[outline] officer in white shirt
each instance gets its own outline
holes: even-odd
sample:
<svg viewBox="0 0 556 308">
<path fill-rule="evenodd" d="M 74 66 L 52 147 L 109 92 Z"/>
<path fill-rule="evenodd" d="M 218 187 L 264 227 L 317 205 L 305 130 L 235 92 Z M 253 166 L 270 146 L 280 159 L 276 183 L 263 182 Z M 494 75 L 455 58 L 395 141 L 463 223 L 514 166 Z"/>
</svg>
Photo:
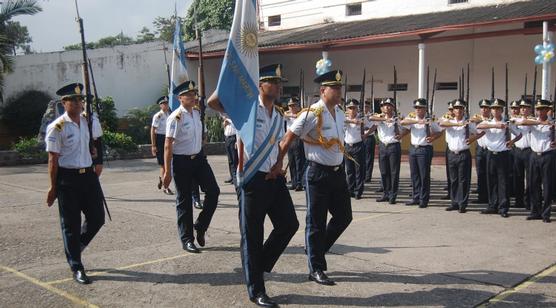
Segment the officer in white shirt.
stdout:
<svg viewBox="0 0 556 308">
<path fill-rule="evenodd" d="M 428 103 L 426 99 L 421 98 L 414 101 L 415 112 L 407 116 L 401 123 L 406 129 L 410 130 L 411 140 L 411 144 L 409 152 L 409 161 L 413 192 L 412 199 L 405 205 L 417 205 L 421 208 L 427 208 L 430 197 L 430 172 L 433 155 L 434 154 L 432 142 L 440 136 L 442 131 L 437 122 L 432 122 L 426 118 L 427 107 Z"/>
<path fill-rule="evenodd" d="M 452 119 L 441 121 L 440 126 L 444 128 L 446 132 L 445 136 L 448 148 L 448 161 L 450 181 L 450 189 L 451 205 L 445 209 L 449 211 L 457 210 L 461 213 L 465 213 L 468 204 L 470 188 L 471 174 L 471 160 L 470 145 L 483 135 L 477 133 L 475 124 L 465 120 L 464 115 L 467 104 L 461 99 L 457 99 L 452 102 L 454 116 Z"/>
<path fill-rule="evenodd" d="M 296 138 L 289 147 L 288 154 L 289 168 L 291 180 L 291 190 L 299 191 L 303 191 L 303 183 L 302 179 L 305 166 L 305 159 L 304 146 L 302 141 L 300 138 Z M 285 112 L 286 124 L 286 129 L 289 129 L 293 124 L 297 116 L 301 110 L 299 103 L 299 99 L 296 97 L 291 97 L 288 103 L 289 110 Z"/>
<path fill-rule="evenodd" d="M 345 160 L 345 165 L 348 189 L 352 197 L 357 200 L 361 199 L 364 190 L 365 174 L 366 169 L 365 162 L 366 164 L 365 149 L 363 141 L 368 135 L 363 124 L 364 118 L 362 119 L 358 118 L 359 108 L 359 102 L 355 99 L 349 99 L 346 105 L 347 111 L 344 131 L 345 129 L 345 136 L 344 140 L 346 153 L 351 157 Z"/>
<path fill-rule="evenodd" d="M 524 207 L 528 210 L 530 210 L 530 195 L 529 164 L 531 155 L 530 140 L 531 140 L 530 135 L 531 126 L 518 125 L 523 121 L 530 118 L 533 119 L 531 115 L 532 104 L 530 100 L 526 99 L 521 99 L 519 102 L 520 115 L 514 118 L 515 123 L 523 135 L 521 139 L 516 142 L 513 151 L 514 163 L 513 161 L 514 179 L 515 207 L 522 208 Z M 511 138 L 515 138 L 514 134 Z"/>
<path fill-rule="evenodd" d="M 246 170 L 241 170 L 243 178 L 244 182 L 239 184 L 240 198 L 239 213 L 241 237 L 241 244 L 240 249 L 244 274 L 250 300 L 260 307 L 279 307 L 266 293 L 264 278 L 264 272 L 271 272 L 275 264 L 298 229 L 299 225 L 292 200 L 286 185 L 284 174 L 281 164 L 277 166 L 279 150 L 279 142 L 284 133 L 284 118 L 280 108 L 274 105 L 280 95 L 281 83 L 287 79 L 282 77 L 282 64 L 274 64 L 260 68 L 259 75 L 259 94 L 256 115 L 256 126 L 253 153 L 244 152 Z M 250 158 L 261 149 L 261 156 L 259 156 L 262 163 L 252 174 L 248 166 Z M 225 112 L 223 107 L 215 96 L 211 96 L 208 103 L 211 108 L 220 112 Z M 264 242 L 264 222 L 267 215 L 272 222 L 273 229 Z M 240 145 L 240 151 L 244 148 Z"/>
<path fill-rule="evenodd" d="M 373 110 L 372 110 L 370 101 L 365 101 L 364 108 L 365 126 L 365 130 L 369 132 L 366 138 L 362 141 L 364 142 L 365 162 L 365 182 L 370 183 L 372 179 L 373 168 L 374 166 L 375 151 L 376 141 L 375 134 L 375 130 L 369 131 L 372 125 L 369 119 L 373 114 Z"/>
<path fill-rule="evenodd" d="M 383 190 L 383 196 L 375 200 L 378 202 L 383 202 L 387 201 L 391 204 L 395 204 L 398 192 L 401 157 L 401 147 L 400 140 L 410 132 L 405 130 L 400 124 L 394 113 L 395 101 L 391 98 L 387 98 L 381 102 L 381 108 L 383 112 L 380 116 L 371 116 L 372 125 L 376 126 L 379 142 L 379 166 L 381 175 Z"/>
<path fill-rule="evenodd" d="M 176 200 L 177 221 L 180 239 L 184 250 L 193 253 L 200 253 L 194 242 L 193 228 L 195 229 L 197 242 L 201 247 L 205 247 L 205 235 L 217 206 L 220 190 L 212 170 L 202 149 L 202 125 L 199 111 L 194 107 L 198 99 L 197 90 L 193 81 L 186 81 L 174 88 L 173 93 L 178 96 L 181 105 L 167 118 L 164 163 L 165 163 L 163 184 L 166 189 L 169 185 L 173 174 L 177 193 Z M 194 179 L 205 193 L 203 208 L 194 225 L 193 222 L 192 193 L 192 183 Z"/>
<path fill-rule="evenodd" d="M 57 197 L 58 201 L 63 240 L 66 257 L 72 271 L 74 280 L 81 284 L 87 284 L 91 282 L 87 276 L 81 260 L 81 253 L 99 231 L 105 221 L 102 192 L 98 178 L 92 167 L 92 156 L 89 146 L 91 142 L 87 119 L 82 115 L 83 103 L 83 84 L 73 83 L 58 90 L 56 94 L 61 96 L 61 100 L 65 110 L 64 114 L 48 125 L 45 139 L 47 152 L 49 156 L 48 165 L 48 172 L 50 180 L 50 188 L 47 195 L 47 205 L 51 207 Z M 85 217 L 85 221 L 81 226 L 81 212 Z"/>
<path fill-rule="evenodd" d="M 551 208 L 553 181 L 553 175 L 555 168 L 555 154 L 556 144 L 554 136 L 554 125 L 548 116 L 548 112 L 551 108 L 551 104 L 549 100 L 538 99 L 535 106 L 538 116 L 536 120 L 526 119 L 519 124 L 524 125 L 530 125 L 530 145 L 532 150 L 529 167 L 531 181 L 530 186 L 531 210 L 530 214 L 526 220 L 542 220 L 546 223 L 551 223 Z"/>
<path fill-rule="evenodd" d="M 500 99 L 495 99 L 490 106 L 492 116 L 491 120 L 481 122 L 476 128 L 485 132 L 486 144 L 488 150 L 487 159 L 487 182 L 489 199 L 489 203 L 487 208 L 480 213 L 485 214 L 499 214 L 504 218 L 509 217 L 508 211 L 509 209 L 509 166 L 513 166 L 510 155 L 510 150 L 517 140 L 521 139 L 522 133 L 513 125 L 508 125 L 502 117 L 504 108 L 506 107 L 506 102 Z M 512 140 L 509 132 L 517 136 Z"/>
<path fill-rule="evenodd" d="M 279 165 L 294 138 L 301 137 L 305 144 L 305 155 L 308 162 L 304 177 L 307 203 L 307 207 L 305 241 L 309 268 L 309 280 L 325 285 L 332 285 L 336 284 L 324 272 L 328 269 L 325 255 L 348 226 L 352 220 L 351 202 L 343 166 L 344 152 L 344 113 L 339 106 L 342 95 L 342 72 L 338 70 L 333 70 L 317 77 L 314 81 L 320 85 L 320 100 L 310 106 L 309 110 L 301 113 L 293 124 L 288 130 L 280 146 L 280 154 L 278 158 Z M 332 216 L 327 225 L 327 215 L 329 211 Z"/>
<path fill-rule="evenodd" d="M 162 189 L 162 178 L 164 175 L 164 148 L 166 128 L 166 120 L 170 114 L 170 110 L 168 100 L 168 96 L 161 96 L 157 101 L 157 103 L 160 107 L 160 111 L 154 114 L 153 118 L 150 132 L 151 142 L 151 149 L 152 155 L 157 158 L 157 162 L 160 167 L 160 173 L 159 180 L 157 185 L 158 189 Z M 170 195 L 174 194 L 169 187 L 164 189 L 164 193 Z"/>
<path fill-rule="evenodd" d="M 486 144 L 486 138 L 478 138 L 477 143 L 475 157 L 475 164 L 477 179 L 477 189 L 478 199 L 471 202 L 473 203 L 480 204 L 484 204 L 488 203 L 488 196 L 487 173 L 486 163 L 487 159 L 488 150 Z M 471 121 L 477 125 L 482 122 L 490 120 L 491 116 L 490 105 L 491 101 L 487 99 L 482 99 L 479 103 L 480 113 L 472 117 Z"/>
<path fill-rule="evenodd" d="M 230 178 L 224 182 L 227 183 L 232 183 L 236 186 L 236 172 L 238 164 L 237 139 L 236 137 L 237 131 L 234 125 L 231 120 L 228 116 L 224 114 L 223 119 L 225 142 L 226 151 L 227 155 Z"/>
</svg>

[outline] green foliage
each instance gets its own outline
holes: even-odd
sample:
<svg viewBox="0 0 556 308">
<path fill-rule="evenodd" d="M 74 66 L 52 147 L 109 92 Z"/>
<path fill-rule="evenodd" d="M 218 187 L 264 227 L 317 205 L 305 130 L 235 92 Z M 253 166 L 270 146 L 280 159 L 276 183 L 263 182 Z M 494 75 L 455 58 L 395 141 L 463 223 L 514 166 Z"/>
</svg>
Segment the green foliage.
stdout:
<svg viewBox="0 0 556 308">
<path fill-rule="evenodd" d="M 127 114 L 124 118 L 128 125 L 124 132 L 130 136 L 136 144 L 146 144 L 150 143 L 150 126 L 152 122 L 152 117 L 160 108 L 159 106 L 154 104 L 141 108 L 136 108 L 129 110 Z"/>
<path fill-rule="evenodd" d="M 16 55 L 17 48 L 21 50 L 26 54 L 31 53 L 31 49 L 30 44 L 32 41 L 26 26 L 22 26 L 19 22 L 15 21 L 8 21 L 4 24 L 0 24 L 0 33 L 5 33 L 8 39 L 12 46 L 12 54 Z"/>
<path fill-rule="evenodd" d="M 143 27 L 140 31 L 136 39 L 136 43 L 141 43 L 153 41 L 156 39 L 156 34 L 151 32 L 150 31 L 147 27 Z"/>
<path fill-rule="evenodd" d="M 90 42 L 86 44 L 88 49 L 92 49 L 109 47 L 113 47 L 119 45 L 127 45 L 137 43 L 134 39 L 123 34 L 123 32 L 114 36 L 108 36 L 100 39 L 96 42 Z M 63 49 L 67 51 L 74 50 L 81 50 L 81 43 L 64 46 Z"/>
<path fill-rule="evenodd" d="M 194 0 L 189 9 L 185 21 L 184 33 L 187 41 L 195 39 L 195 23 L 197 22 L 200 30 L 203 31 L 213 29 L 230 30 L 232 23 L 235 4 L 235 0 Z"/>
<path fill-rule="evenodd" d="M 118 127 L 118 119 L 117 115 L 114 101 L 112 97 L 109 96 L 102 98 L 98 101 L 100 109 L 101 110 L 99 116 L 100 116 L 101 124 L 103 130 L 108 131 L 116 131 Z M 93 109 L 98 115 L 98 111 L 96 108 L 96 103 Z"/>
<path fill-rule="evenodd" d="M 17 143 L 13 144 L 12 149 L 16 151 L 24 158 L 34 158 L 47 159 L 48 155 L 40 144 L 38 139 L 35 137 L 28 137 L 26 138 L 20 138 Z"/>
<path fill-rule="evenodd" d="M 207 136 L 207 141 L 210 142 L 223 142 L 224 140 L 224 129 L 222 125 L 222 120 L 221 118 L 217 116 L 212 116 L 214 117 L 210 117 L 206 118 Z"/>
<path fill-rule="evenodd" d="M 173 38 L 175 27 L 175 15 L 168 18 L 158 16 L 153 22 L 154 27 L 158 35 L 158 39 L 168 42 L 173 42 Z M 178 20 L 182 26 L 185 20 L 178 16 Z"/>
<path fill-rule="evenodd" d="M 137 146 L 134 142 L 132 138 L 124 133 L 116 132 L 105 131 L 102 138 L 104 145 L 113 150 L 117 152 L 122 153 L 132 152 L 137 150 Z"/>
<path fill-rule="evenodd" d="M 27 90 L 18 93 L 7 99 L 4 105 L 0 110 L 0 116 L 7 125 L 18 129 L 18 135 L 27 137 L 36 135 L 41 125 L 41 120 L 44 113 L 51 98 L 49 95 L 44 92 L 33 90 Z"/>
</svg>

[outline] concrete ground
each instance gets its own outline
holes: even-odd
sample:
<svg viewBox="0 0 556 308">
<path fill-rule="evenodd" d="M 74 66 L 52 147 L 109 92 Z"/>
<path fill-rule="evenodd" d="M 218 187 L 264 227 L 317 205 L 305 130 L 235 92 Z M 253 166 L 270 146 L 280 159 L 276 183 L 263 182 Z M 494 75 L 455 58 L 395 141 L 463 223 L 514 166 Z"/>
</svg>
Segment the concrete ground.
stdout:
<svg viewBox="0 0 556 308">
<path fill-rule="evenodd" d="M 48 185 L 46 165 L 0 168 L 0 307 L 58 307 L 81 306 L 120 307 L 252 307 L 248 299 L 241 269 L 236 197 L 231 185 L 222 183 L 228 176 L 225 156 L 210 156 L 209 160 L 222 190 L 218 207 L 207 236 L 207 245 L 200 255 L 184 253 L 178 240 L 173 196 L 167 196 L 155 188 L 159 170 L 153 159 L 109 162 L 101 179 L 113 219 L 106 224 L 83 255 L 84 264 L 94 282 L 86 287 L 73 282 L 64 255 L 57 206 L 48 209 L 44 203 Z M 548 224 L 525 220 L 526 211 L 512 208 L 510 218 L 504 219 L 497 215 L 479 215 L 480 206 L 471 206 L 469 212 L 464 214 L 443 211 L 448 201 L 440 200 L 445 182 L 444 168 L 440 165 L 433 166 L 432 177 L 433 201 L 428 209 L 404 206 L 403 202 L 408 200 L 408 164 L 402 163 L 400 199 L 396 205 L 375 202 L 378 174 L 376 165 L 372 184 L 367 185 L 363 200 L 352 200 L 354 220 L 327 257 L 330 277 L 337 281 L 336 287 L 321 286 L 307 280 L 307 261 L 303 251 L 304 238 L 305 198 L 303 192 L 291 192 L 301 227 L 272 273 L 266 276 L 267 293 L 283 306 L 410 306 L 467 307 L 483 305 L 525 307 L 556 307 L 556 223 Z M 272 227 L 267 220 L 267 231 Z"/>
</svg>

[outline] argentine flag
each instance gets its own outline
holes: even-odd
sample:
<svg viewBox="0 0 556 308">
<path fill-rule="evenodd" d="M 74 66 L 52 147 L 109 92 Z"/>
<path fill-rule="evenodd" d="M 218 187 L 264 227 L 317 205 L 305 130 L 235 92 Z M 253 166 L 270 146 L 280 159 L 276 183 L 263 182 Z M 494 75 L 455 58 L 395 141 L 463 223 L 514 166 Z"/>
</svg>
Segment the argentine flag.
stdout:
<svg viewBox="0 0 556 308">
<path fill-rule="evenodd" d="M 188 80 L 189 80 L 187 69 L 185 54 L 185 50 L 181 35 L 181 25 L 177 17 L 177 12 L 176 15 L 176 19 L 174 35 L 173 42 L 173 50 L 172 63 L 170 83 L 169 94 L 168 92 L 169 100 L 169 105 L 172 110 L 176 110 L 180 104 L 177 96 L 172 94 L 172 92 L 176 86 Z"/>
<path fill-rule="evenodd" d="M 256 123 L 256 113 L 258 102 L 259 63 L 258 52 L 258 28 L 256 14 L 256 0 L 236 0 L 235 11 L 229 40 L 223 62 L 216 91 L 218 97 L 223 106 L 239 133 L 244 146 L 244 150 L 249 154 L 254 153 L 253 145 Z"/>
</svg>

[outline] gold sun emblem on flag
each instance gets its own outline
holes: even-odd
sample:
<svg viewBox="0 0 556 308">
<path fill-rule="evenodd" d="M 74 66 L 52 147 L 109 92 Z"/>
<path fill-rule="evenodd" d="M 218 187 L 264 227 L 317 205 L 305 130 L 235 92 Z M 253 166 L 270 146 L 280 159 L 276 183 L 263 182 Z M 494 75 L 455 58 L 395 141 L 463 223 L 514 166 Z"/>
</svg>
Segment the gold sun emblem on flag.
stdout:
<svg viewBox="0 0 556 308">
<path fill-rule="evenodd" d="M 253 57 L 257 54 L 258 50 L 258 29 L 256 25 L 252 24 L 247 24 L 242 27 L 240 35 L 240 52 L 245 55 L 249 57 Z"/>
</svg>

